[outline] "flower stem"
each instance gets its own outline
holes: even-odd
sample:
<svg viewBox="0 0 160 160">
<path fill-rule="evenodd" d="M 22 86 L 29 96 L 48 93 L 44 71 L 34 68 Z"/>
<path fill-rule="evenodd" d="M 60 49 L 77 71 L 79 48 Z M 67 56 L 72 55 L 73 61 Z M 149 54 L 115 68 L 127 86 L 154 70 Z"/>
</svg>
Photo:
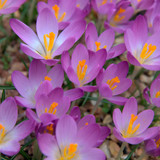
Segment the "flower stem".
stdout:
<svg viewBox="0 0 160 160">
<path fill-rule="evenodd" d="M 101 102 L 102 98 L 103 97 L 99 96 L 94 107 L 92 111 L 92 114 L 95 114 L 96 111 L 100 102 Z"/>
<path fill-rule="evenodd" d="M 121 157 L 123 153 L 123 151 L 126 145 L 126 142 L 123 142 L 121 146 L 120 150 L 117 156 L 116 160 L 120 160 Z"/>
</svg>

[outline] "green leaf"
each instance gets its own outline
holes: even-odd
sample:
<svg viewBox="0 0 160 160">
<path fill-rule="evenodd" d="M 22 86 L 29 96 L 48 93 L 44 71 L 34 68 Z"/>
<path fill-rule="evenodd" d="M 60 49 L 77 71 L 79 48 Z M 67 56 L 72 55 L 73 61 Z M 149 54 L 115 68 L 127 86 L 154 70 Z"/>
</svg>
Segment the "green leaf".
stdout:
<svg viewBox="0 0 160 160">
<path fill-rule="evenodd" d="M 84 106 L 88 99 L 90 94 L 90 92 L 87 92 L 87 93 L 84 100 L 82 104 L 82 106 Z"/>
<path fill-rule="evenodd" d="M 138 147 L 140 145 L 135 145 L 134 147 L 125 160 L 130 160 L 130 159 L 132 155 Z"/>
<path fill-rule="evenodd" d="M 17 89 L 13 86 L 0 86 L 0 90 L 14 90 Z"/>
<path fill-rule="evenodd" d="M 1 101 L 2 103 L 5 99 L 5 90 L 3 90 L 2 95 Z"/>
</svg>

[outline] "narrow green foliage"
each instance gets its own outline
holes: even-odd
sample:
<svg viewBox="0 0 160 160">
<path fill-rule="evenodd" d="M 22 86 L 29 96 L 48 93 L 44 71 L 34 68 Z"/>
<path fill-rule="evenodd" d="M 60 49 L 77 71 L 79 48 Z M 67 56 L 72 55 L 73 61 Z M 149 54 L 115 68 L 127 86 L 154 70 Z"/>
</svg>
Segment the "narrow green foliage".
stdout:
<svg viewBox="0 0 160 160">
<path fill-rule="evenodd" d="M 5 90 L 3 89 L 1 101 L 2 103 L 5 99 Z"/>
</svg>

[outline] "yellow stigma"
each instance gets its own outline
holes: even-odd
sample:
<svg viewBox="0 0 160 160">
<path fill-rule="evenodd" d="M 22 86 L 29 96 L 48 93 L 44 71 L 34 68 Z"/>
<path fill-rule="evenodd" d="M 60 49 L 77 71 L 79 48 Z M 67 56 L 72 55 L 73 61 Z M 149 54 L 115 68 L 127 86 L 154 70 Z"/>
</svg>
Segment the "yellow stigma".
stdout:
<svg viewBox="0 0 160 160">
<path fill-rule="evenodd" d="M 56 114 L 57 110 L 56 108 L 58 105 L 58 103 L 54 102 L 53 102 L 50 107 L 49 110 L 46 108 L 45 109 L 45 113 Z"/>
<path fill-rule="evenodd" d="M 133 130 L 133 125 L 136 120 L 137 120 L 138 116 L 136 116 L 133 114 L 131 114 L 131 118 L 128 126 L 127 133 L 125 130 L 122 134 L 122 135 L 124 138 L 128 138 L 132 137 L 134 133 L 137 133 L 135 132 L 139 129 L 140 125 L 141 124 L 137 124 L 134 128 Z"/>
<path fill-rule="evenodd" d="M 80 4 L 77 4 L 76 7 L 79 8 L 80 8 Z"/>
<path fill-rule="evenodd" d="M 64 21 L 63 20 L 66 14 L 66 12 L 63 13 L 61 17 L 59 17 L 59 13 L 60 7 L 59 9 L 58 5 L 54 5 L 52 8 L 55 12 L 56 20 L 57 18 L 58 22 Z"/>
<path fill-rule="evenodd" d="M 2 9 L 6 3 L 7 1 L 8 0 L 4 0 L 2 3 L 2 0 L 0 0 L 0 9 Z"/>
<path fill-rule="evenodd" d="M 62 154 L 60 158 L 57 160 L 71 160 L 75 158 L 77 154 L 77 152 L 76 154 L 77 150 L 78 144 L 70 144 L 69 147 L 65 147 L 63 151 L 62 153 L 61 151 Z"/>
<path fill-rule="evenodd" d="M 157 92 L 155 96 L 155 98 L 159 98 L 160 96 L 160 90 L 158 91 Z"/>
<path fill-rule="evenodd" d="M 145 44 L 140 55 L 140 59 L 141 57 L 140 62 L 141 64 L 155 52 L 156 48 L 156 46 L 151 44 L 148 45 L 146 42 Z"/>
<path fill-rule="evenodd" d="M 6 131 L 5 132 L 5 128 L 1 123 L 0 126 L 0 143 L 1 141 L 5 135 Z"/>
<path fill-rule="evenodd" d="M 121 16 L 119 15 L 125 12 L 125 9 L 121 8 L 116 12 L 116 13 L 114 17 L 114 21 L 117 22 L 119 22 L 125 18 L 125 16 Z"/>
<path fill-rule="evenodd" d="M 156 141 L 155 139 L 156 143 L 155 141 L 156 144 L 156 147 L 159 148 L 160 144 L 160 138 Z"/>
<path fill-rule="evenodd" d="M 49 77 L 47 76 L 46 75 L 44 79 L 49 81 L 53 80 Z"/>
<path fill-rule="evenodd" d="M 82 81 L 84 78 L 85 77 L 88 66 L 84 63 L 86 63 L 86 60 L 79 61 L 79 64 L 77 66 L 77 74 L 79 81 Z"/>
<path fill-rule="evenodd" d="M 86 122 L 85 124 L 87 127 L 88 123 L 88 122 Z"/>
<path fill-rule="evenodd" d="M 44 37 L 44 42 L 45 48 L 47 52 L 47 54 L 43 57 L 46 59 L 52 59 L 52 57 L 51 52 L 54 45 L 55 35 L 53 32 L 48 33 L 50 34 L 45 34 Z M 48 45 L 47 38 L 49 39 L 49 43 Z"/>
<path fill-rule="evenodd" d="M 107 81 L 107 83 L 111 89 L 112 90 L 114 90 L 117 86 L 118 85 L 112 86 L 116 83 L 120 83 L 120 81 L 118 77 L 116 75 L 116 77 L 112 79 Z"/>
<path fill-rule="evenodd" d="M 96 47 L 96 51 L 100 50 L 101 48 L 100 49 L 101 43 L 96 41 L 95 43 Z M 106 49 L 108 47 L 106 45 L 102 48 Z"/>
<path fill-rule="evenodd" d="M 53 124 L 49 124 L 51 125 L 48 125 L 44 131 L 44 133 L 48 133 L 53 135 L 54 131 L 53 126 Z"/>
<path fill-rule="evenodd" d="M 141 0 L 137 0 L 138 3 L 142 1 Z"/>
</svg>

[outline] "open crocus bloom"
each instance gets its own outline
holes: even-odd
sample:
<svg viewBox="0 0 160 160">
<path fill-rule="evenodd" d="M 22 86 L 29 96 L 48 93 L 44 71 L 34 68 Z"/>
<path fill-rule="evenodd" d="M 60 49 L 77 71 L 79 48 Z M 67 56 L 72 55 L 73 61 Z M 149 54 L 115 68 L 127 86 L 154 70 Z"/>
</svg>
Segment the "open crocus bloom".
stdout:
<svg viewBox="0 0 160 160">
<path fill-rule="evenodd" d="M 70 22 L 70 20 L 74 13 L 76 8 L 76 1 L 74 0 L 57 0 L 59 1 L 52 0 L 48 0 L 48 4 L 47 4 L 44 2 L 39 2 L 37 7 L 38 9 L 39 14 L 44 8 L 50 8 L 55 16 L 58 22 L 59 30 L 61 30 L 65 28 Z"/>
<path fill-rule="evenodd" d="M 38 37 L 33 31 L 33 30 L 20 21 L 16 19 L 11 19 L 10 22 L 11 27 L 13 30 L 26 44 L 21 43 L 21 48 L 24 53 L 36 59 L 42 60 L 44 64 L 45 63 L 49 65 L 53 65 L 57 63 L 59 61 L 54 59 L 52 59 L 56 56 L 62 54 L 62 52 L 67 50 L 71 48 L 74 43 L 80 38 L 83 33 L 85 29 L 86 24 L 85 21 L 81 20 L 71 24 L 58 36 L 58 24 L 57 20 L 55 16 L 50 9 L 46 8 L 39 13 L 37 20 L 36 26 Z"/>
<path fill-rule="evenodd" d="M 71 114 L 69 115 L 73 117 L 77 124 L 78 130 L 79 130 L 88 125 L 92 124 L 96 124 L 96 120 L 94 116 L 92 115 L 88 115 L 84 116 L 81 120 L 81 113 L 79 107 L 73 107 L 73 108 L 70 113 Z M 101 145 L 109 134 L 110 134 L 110 129 L 108 127 L 104 126 L 101 127 L 102 126 L 99 126 L 100 128 L 101 134 L 100 132 L 99 138 L 96 144 L 97 147 Z"/>
<path fill-rule="evenodd" d="M 66 159 L 73 160 L 80 160 L 78 159 L 85 160 L 105 160 L 105 154 L 99 149 L 95 148 L 95 145 L 99 137 L 98 137 L 100 133 L 100 129 L 98 125 L 96 124 L 91 124 L 86 126 L 79 130 L 77 129 L 77 125 L 73 118 L 68 115 L 66 115 L 58 121 L 56 128 L 56 137 L 46 133 L 38 136 L 38 141 L 40 149 L 43 154 L 47 156 L 46 160 L 62 160 Z"/>
<path fill-rule="evenodd" d="M 18 153 L 20 149 L 20 146 L 19 141 L 23 139 L 31 133 L 33 129 L 34 129 L 32 124 L 31 121 L 28 120 L 24 121 L 16 126 L 15 126 L 18 116 L 18 111 L 15 100 L 14 99 L 10 97 L 11 98 L 7 98 L 0 106 L 0 153 L 10 156 L 14 155 Z"/>
<path fill-rule="evenodd" d="M 25 77 L 22 73 L 18 71 L 14 71 L 12 74 L 12 81 L 15 87 L 18 91 L 22 97 L 20 97 L 16 96 L 15 98 L 19 105 L 22 106 L 30 108 L 35 108 L 35 97 L 37 97 L 36 93 L 39 87 L 40 92 L 41 91 L 43 91 L 43 86 L 46 87 L 46 91 L 48 87 L 44 84 L 40 89 L 39 86 L 43 83 L 41 82 L 47 81 L 51 82 L 51 87 L 49 88 L 53 89 L 57 87 L 61 87 L 63 83 L 64 77 L 64 72 L 60 64 L 58 64 L 54 67 L 47 73 L 47 69 L 45 65 L 41 61 L 37 60 L 33 60 L 30 65 L 29 72 L 29 78 Z"/>
<path fill-rule="evenodd" d="M 89 23 L 87 27 L 85 35 L 85 39 L 87 46 L 88 49 L 95 52 L 99 51 L 101 49 L 106 49 L 107 56 L 107 60 L 113 58 L 114 58 L 125 52 L 126 49 L 124 44 L 120 44 L 116 46 L 112 47 L 113 44 L 115 39 L 115 34 L 113 30 L 112 29 L 108 29 L 102 33 L 100 34 L 102 35 L 98 36 L 97 30 L 94 24 L 93 23 Z"/>
<path fill-rule="evenodd" d="M 131 18 L 134 12 L 134 9 L 130 6 L 130 2 L 128 1 L 120 1 L 119 3 L 118 1 L 116 8 L 113 13 L 109 15 L 107 21 L 105 23 L 105 27 L 106 29 L 111 28 L 116 31 L 120 33 L 122 33 L 129 27 L 130 23 L 129 19 Z"/>
<path fill-rule="evenodd" d="M 62 88 L 56 88 L 54 89 L 46 95 L 47 94 L 42 94 L 37 97 L 36 104 L 36 113 L 29 109 L 27 110 L 27 114 L 28 118 L 33 120 L 37 123 L 41 123 L 41 121 L 44 125 L 49 123 L 54 120 L 58 119 L 63 116 L 65 115 L 68 110 L 70 106 L 70 102 L 69 98 L 65 96 Z"/>
<path fill-rule="evenodd" d="M 106 52 L 105 50 L 101 50 L 96 53 L 92 52 L 88 52 L 84 45 L 80 44 L 74 49 L 71 59 L 71 60 L 68 52 L 65 52 L 62 56 L 61 62 L 63 67 L 63 68 L 67 74 L 69 79 L 75 84 L 75 86 L 80 88 L 85 91 L 91 92 L 95 90 L 97 88 L 94 86 L 83 86 L 86 84 L 90 82 L 94 79 L 95 79 L 106 60 Z"/>
<path fill-rule="evenodd" d="M 127 30 L 124 36 L 126 47 L 128 51 L 127 57 L 129 62 L 134 65 L 141 66 L 147 69 L 152 70 L 160 70 L 160 63 L 159 65 L 160 58 L 160 54 L 159 56 L 160 50 L 160 37 L 159 39 L 160 32 L 158 32 L 152 35 L 153 36 L 148 36 L 148 26 L 146 21 L 144 17 L 140 15 L 140 16 L 137 17 L 131 29 L 127 29 Z"/>
<path fill-rule="evenodd" d="M 149 90 L 147 87 L 144 91 L 143 94 L 143 95 L 146 100 L 151 104 L 156 105 L 154 106 L 160 107 L 160 76 L 158 76 L 152 83 L 150 88 L 150 97 L 148 92 Z"/>
<path fill-rule="evenodd" d="M 120 105 L 124 105 L 127 99 L 123 97 L 119 96 L 116 96 L 124 92 L 131 86 L 132 82 L 131 80 L 126 78 L 126 75 L 127 77 L 129 67 L 127 62 L 125 61 L 122 62 L 118 64 L 113 64 L 109 65 L 107 69 L 106 70 L 102 70 L 97 77 L 96 81 L 98 86 L 100 95 L 104 98 L 112 102 L 113 103 Z"/>
<path fill-rule="evenodd" d="M 159 130 L 158 131 L 158 127 L 154 127 L 148 128 L 150 124 L 151 124 L 154 117 L 154 113 L 153 111 L 149 109 L 142 112 L 137 115 L 137 102 L 135 98 L 133 97 L 131 97 L 126 103 L 123 109 L 122 114 L 121 112 L 118 108 L 114 110 L 113 115 L 113 119 L 115 126 L 113 132 L 117 139 L 121 140 L 119 141 L 124 141 L 130 144 L 137 144 L 143 142 L 143 141 L 151 138 L 157 134 Z"/>
<path fill-rule="evenodd" d="M 144 144 L 145 144 L 145 149 L 146 153 L 152 156 L 157 157 L 155 156 L 160 156 L 160 133 L 159 131 L 156 136 L 148 140 L 146 140 Z M 160 127 L 159 126 L 157 130 L 159 130 L 160 132 Z"/>
<path fill-rule="evenodd" d="M 20 6 L 27 0 L 0 0 L 0 15 L 3 14 L 9 14 L 14 12 L 20 8 Z"/>
</svg>

